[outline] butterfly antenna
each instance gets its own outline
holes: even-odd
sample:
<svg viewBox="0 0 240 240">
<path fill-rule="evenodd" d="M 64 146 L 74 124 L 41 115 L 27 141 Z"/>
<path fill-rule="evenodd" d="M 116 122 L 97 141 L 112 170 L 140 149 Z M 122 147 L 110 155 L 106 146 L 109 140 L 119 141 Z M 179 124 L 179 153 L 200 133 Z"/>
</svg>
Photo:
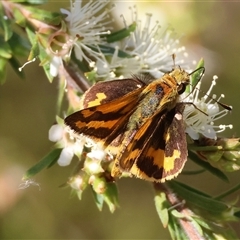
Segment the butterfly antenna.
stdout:
<svg viewBox="0 0 240 240">
<path fill-rule="evenodd" d="M 198 71 L 202 69 L 202 71 L 196 84 L 192 85 L 193 84 L 189 84 L 192 86 L 192 90 L 191 92 L 195 90 L 196 89 L 200 92 L 204 93 L 204 95 L 214 101 L 222 107 L 227 110 L 230 111 L 232 110 L 232 107 L 223 103 L 222 103 L 214 98 L 208 94 L 202 91 L 201 89 L 197 88 L 197 85 L 198 83 L 202 78 L 205 72 L 205 68 L 204 67 L 200 67 L 198 68 L 190 73 L 189 72 L 189 76 L 192 75 Z"/>
<path fill-rule="evenodd" d="M 175 64 L 176 54 L 172 54 L 173 66 L 173 68 L 174 70 L 176 65 Z"/>
</svg>

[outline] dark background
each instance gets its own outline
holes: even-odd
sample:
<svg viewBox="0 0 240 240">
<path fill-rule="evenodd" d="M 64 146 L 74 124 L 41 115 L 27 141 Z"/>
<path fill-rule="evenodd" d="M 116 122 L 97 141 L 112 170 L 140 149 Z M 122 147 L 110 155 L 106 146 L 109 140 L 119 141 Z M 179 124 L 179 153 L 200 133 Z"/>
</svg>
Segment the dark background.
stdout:
<svg viewBox="0 0 240 240">
<path fill-rule="evenodd" d="M 168 232 L 162 228 L 154 207 L 153 190 L 150 183 L 135 179 L 123 179 L 118 182 L 119 190 L 120 207 L 115 213 L 111 214 L 106 206 L 101 213 L 97 210 L 90 190 L 84 192 L 82 201 L 70 196 L 70 189 L 59 188 L 67 179 L 71 172 L 75 162 L 69 167 L 62 168 L 57 165 L 38 174 L 35 179 L 41 186 L 41 192 L 37 186 L 31 186 L 24 190 L 18 190 L 22 175 L 28 168 L 40 160 L 50 149 L 52 144 L 48 139 L 48 130 L 55 121 L 57 92 L 57 78 L 51 85 L 47 80 L 41 68 L 37 62 L 25 67 L 26 79 L 21 81 L 9 67 L 7 82 L 0 89 L 0 239 L 7 239 L 61 239 L 71 239 L 75 238 L 90 239 L 157 239 L 169 239 Z M 128 2 L 128 4 L 137 4 L 140 12 L 153 12 L 155 19 L 159 19 L 163 27 L 170 23 L 182 37 L 183 43 L 196 60 L 202 57 L 205 59 L 206 74 L 204 78 L 204 89 L 206 89 L 215 74 L 219 77 L 214 93 L 219 94 L 224 93 L 226 97 L 223 102 L 233 106 L 233 111 L 219 123 L 233 124 L 234 128 L 223 133 L 225 137 L 240 136 L 239 120 L 240 112 L 239 96 L 240 82 L 239 68 L 240 64 L 240 2 L 173 2 L 169 3 L 156 1 L 138 3 L 138 1 Z M 206 173 L 194 177 L 180 176 L 179 179 L 191 184 L 208 193 L 216 195 L 228 189 L 239 182 L 239 172 L 229 174 L 230 184 L 225 183 Z M 45 8 L 58 11 L 61 6 L 68 7 L 68 2 L 51 1 Z M 123 11 L 121 7 L 125 7 L 126 2 L 119 1 L 115 13 L 119 16 Z M 194 165 L 189 161 L 185 169 L 195 169 Z M 128 11 L 124 10 L 124 15 L 129 15 Z M 145 16 L 141 19 L 145 21 Z M 27 60 L 23 59 L 23 63 Z"/>
</svg>

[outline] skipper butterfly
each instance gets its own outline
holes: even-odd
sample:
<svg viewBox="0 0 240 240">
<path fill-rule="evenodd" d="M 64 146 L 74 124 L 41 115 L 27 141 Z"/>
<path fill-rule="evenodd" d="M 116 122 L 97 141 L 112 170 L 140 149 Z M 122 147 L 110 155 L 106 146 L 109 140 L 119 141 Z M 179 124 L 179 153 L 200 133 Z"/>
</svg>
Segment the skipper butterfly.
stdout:
<svg viewBox="0 0 240 240">
<path fill-rule="evenodd" d="M 86 92 L 83 97 L 83 103 L 84 109 L 74 113 L 65 118 L 65 123 L 78 134 L 82 134 L 89 137 L 97 142 L 101 142 L 108 152 L 114 156 L 114 164 L 111 174 L 114 177 L 120 177 L 123 172 L 128 172 L 139 178 L 151 181 L 160 182 L 174 178 L 181 172 L 187 160 L 188 153 L 185 130 L 182 114 L 186 103 L 180 102 L 179 97 L 190 83 L 190 74 L 178 66 L 169 73 L 164 74 L 161 78 L 154 80 L 147 77 L 141 77 L 134 76 L 133 78 L 109 81 L 97 83 Z"/>
</svg>

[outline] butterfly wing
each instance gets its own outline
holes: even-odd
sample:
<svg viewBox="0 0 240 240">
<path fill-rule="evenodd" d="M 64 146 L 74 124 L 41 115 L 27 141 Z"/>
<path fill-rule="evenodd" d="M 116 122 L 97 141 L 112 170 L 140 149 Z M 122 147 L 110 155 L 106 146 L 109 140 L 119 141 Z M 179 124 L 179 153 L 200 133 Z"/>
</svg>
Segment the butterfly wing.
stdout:
<svg viewBox="0 0 240 240">
<path fill-rule="evenodd" d="M 86 91 L 82 98 L 82 102 L 83 108 L 87 108 L 98 105 L 107 103 L 112 101 L 118 98 L 120 98 L 127 94 L 140 88 L 146 86 L 145 82 L 140 78 L 136 76 L 135 75 L 133 79 L 126 79 L 109 81 L 101 82 L 97 83 L 91 87 L 88 91 Z"/>
<path fill-rule="evenodd" d="M 185 130 L 182 115 L 184 108 L 184 103 L 179 103 L 172 110 L 159 113 L 153 119 L 149 119 L 138 131 L 135 135 L 133 140 L 119 160 L 120 169 L 130 172 L 137 177 L 151 181 L 162 182 L 171 179 L 180 173 L 187 159 L 187 146 L 185 134 Z"/>
<path fill-rule="evenodd" d="M 104 142 L 105 146 L 109 144 L 123 132 L 125 131 L 128 120 L 130 116 L 135 109 L 138 104 L 140 94 L 144 88 L 139 88 L 117 99 L 107 103 L 100 105 L 87 108 L 74 113 L 69 116 L 65 118 L 65 124 L 67 125 L 77 133 L 82 134 L 88 136 L 94 140 Z"/>
</svg>

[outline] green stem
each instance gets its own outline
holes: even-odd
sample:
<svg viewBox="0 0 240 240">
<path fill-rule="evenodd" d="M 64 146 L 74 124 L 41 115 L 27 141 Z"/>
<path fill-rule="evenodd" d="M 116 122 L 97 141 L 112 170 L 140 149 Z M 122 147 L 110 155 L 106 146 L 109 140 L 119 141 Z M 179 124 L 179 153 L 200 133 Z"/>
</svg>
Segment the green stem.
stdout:
<svg viewBox="0 0 240 240">
<path fill-rule="evenodd" d="M 193 171 L 195 170 L 190 171 L 186 170 L 182 172 L 182 174 L 187 175 L 193 175 L 200 174 L 206 171 L 205 169 L 199 169 L 201 170 L 197 170 Z"/>
<path fill-rule="evenodd" d="M 189 144 L 188 147 L 189 150 L 198 151 L 214 151 L 223 150 L 223 147 L 221 146 L 198 146 L 191 144 Z"/>
<path fill-rule="evenodd" d="M 229 190 L 223 193 L 216 197 L 214 197 L 214 199 L 219 200 L 235 192 L 240 189 L 240 184 L 237 185 Z"/>
</svg>

